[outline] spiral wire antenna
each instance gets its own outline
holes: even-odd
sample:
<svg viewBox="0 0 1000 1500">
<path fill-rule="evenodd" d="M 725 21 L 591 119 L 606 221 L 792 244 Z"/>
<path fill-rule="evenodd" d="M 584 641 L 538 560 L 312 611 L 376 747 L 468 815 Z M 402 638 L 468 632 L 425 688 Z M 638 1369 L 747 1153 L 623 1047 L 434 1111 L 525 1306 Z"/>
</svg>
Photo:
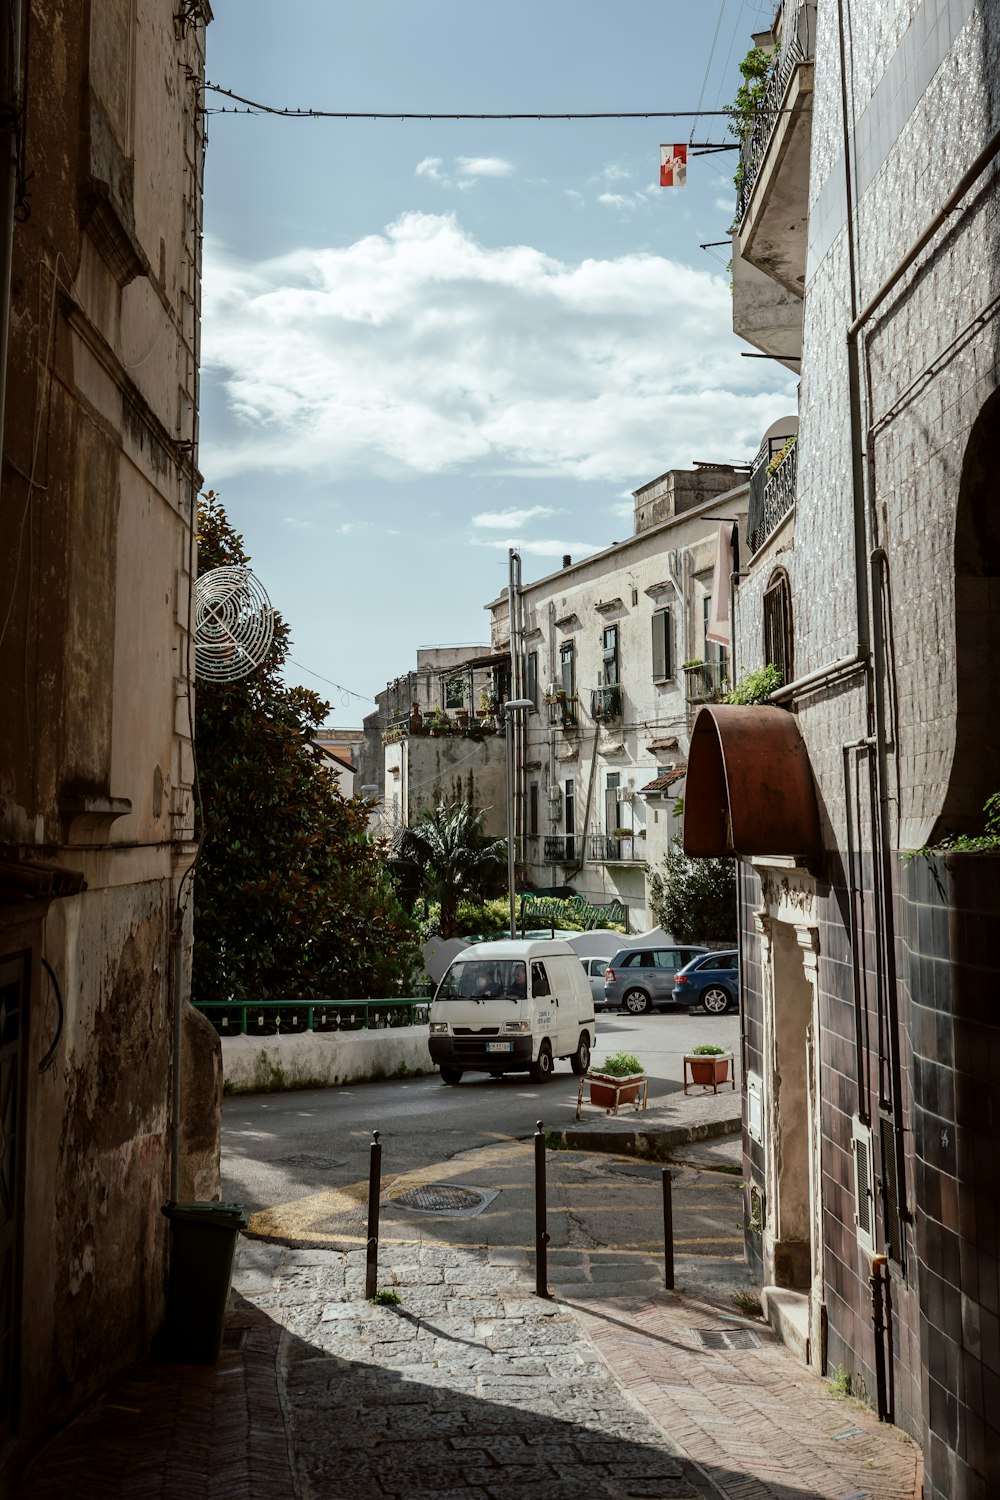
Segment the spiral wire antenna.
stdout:
<svg viewBox="0 0 1000 1500">
<path fill-rule="evenodd" d="M 196 675 L 199 679 L 218 682 L 231 682 L 244 678 L 264 662 L 271 648 L 274 628 L 274 612 L 266 591 L 250 570 L 243 566 L 224 566 L 209 571 L 197 578 L 195 589 L 195 653 Z"/>
</svg>

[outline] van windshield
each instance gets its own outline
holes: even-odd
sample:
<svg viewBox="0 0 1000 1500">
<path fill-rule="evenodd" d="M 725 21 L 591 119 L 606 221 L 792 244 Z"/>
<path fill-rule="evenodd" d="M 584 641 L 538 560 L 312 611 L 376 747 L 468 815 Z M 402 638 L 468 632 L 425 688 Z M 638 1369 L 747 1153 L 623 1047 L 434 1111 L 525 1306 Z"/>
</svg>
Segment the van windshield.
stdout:
<svg viewBox="0 0 1000 1500">
<path fill-rule="evenodd" d="M 435 1000 L 505 998 L 515 1000 L 523 999 L 526 994 L 526 971 L 524 961 L 495 959 L 468 959 L 454 962 L 443 978 L 435 996 Z"/>
</svg>

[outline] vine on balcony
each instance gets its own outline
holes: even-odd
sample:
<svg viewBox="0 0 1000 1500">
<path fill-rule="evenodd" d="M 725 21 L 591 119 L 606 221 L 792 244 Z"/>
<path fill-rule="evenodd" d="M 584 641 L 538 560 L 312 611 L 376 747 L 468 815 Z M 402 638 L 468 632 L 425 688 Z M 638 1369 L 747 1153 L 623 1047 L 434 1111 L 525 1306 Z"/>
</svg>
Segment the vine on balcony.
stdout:
<svg viewBox="0 0 1000 1500">
<path fill-rule="evenodd" d="M 753 46 L 738 66 L 744 81 L 738 90 L 734 102 L 726 109 L 730 120 L 729 129 L 743 144 L 752 131 L 770 79 L 777 65 L 779 53 L 777 47 L 771 54 L 760 47 Z M 733 176 L 738 198 L 741 193 L 745 174 L 745 165 L 742 157 Z"/>
</svg>

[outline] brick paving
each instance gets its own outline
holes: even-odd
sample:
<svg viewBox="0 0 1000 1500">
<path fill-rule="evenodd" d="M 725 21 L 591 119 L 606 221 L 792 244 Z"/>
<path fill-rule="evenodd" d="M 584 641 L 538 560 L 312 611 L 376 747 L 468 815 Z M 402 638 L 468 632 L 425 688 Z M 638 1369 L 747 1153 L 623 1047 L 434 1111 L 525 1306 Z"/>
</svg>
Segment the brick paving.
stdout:
<svg viewBox="0 0 1000 1500">
<path fill-rule="evenodd" d="M 524 1495 L 565 1500 L 589 1493 L 625 1500 L 805 1500 L 913 1500 L 919 1493 L 919 1454 L 914 1444 L 799 1366 L 762 1324 L 755 1327 L 758 1348 L 702 1349 L 694 1331 L 745 1329 L 747 1322 L 710 1303 L 655 1291 L 656 1266 L 641 1287 L 603 1279 L 614 1267 L 606 1254 L 560 1251 L 554 1300 L 535 1298 L 530 1260 L 524 1250 L 457 1247 L 421 1240 L 395 1244 L 381 1276 L 401 1297 L 399 1306 L 372 1306 L 363 1298 L 364 1252 L 242 1242 L 224 1353 L 214 1368 L 142 1364 L 43 1450 L 16 1492 L 17 1499 L 144 1497 L 160 1500 L 503 1500 Z"/>
</svg>

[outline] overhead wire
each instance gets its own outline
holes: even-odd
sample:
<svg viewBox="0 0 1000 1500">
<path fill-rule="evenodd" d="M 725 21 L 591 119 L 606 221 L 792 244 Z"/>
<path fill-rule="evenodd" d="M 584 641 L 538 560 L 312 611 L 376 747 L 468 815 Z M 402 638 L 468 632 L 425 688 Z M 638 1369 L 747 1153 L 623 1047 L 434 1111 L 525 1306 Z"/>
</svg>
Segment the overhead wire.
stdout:
<svg viewBox="0 0 1000 1500">
<path fill-rule="evenodd" d="M 271 105 L 251 99 L 223 86 L 206 80 L 202 89 L 230 99 L 244 109 L 230 109 L 225 106 L 204 109 L 206 114 L 233 113 L 267 114 L 294 119 L 328 118 L 345 120 L 484 121 L 507 121 L 649 119 L 682 119 L 727 117 L 728 110 L 682 109 L 678 110 L 519 112 L 420 112 L 365 110 L 348 111 Z"/>
</svg>

